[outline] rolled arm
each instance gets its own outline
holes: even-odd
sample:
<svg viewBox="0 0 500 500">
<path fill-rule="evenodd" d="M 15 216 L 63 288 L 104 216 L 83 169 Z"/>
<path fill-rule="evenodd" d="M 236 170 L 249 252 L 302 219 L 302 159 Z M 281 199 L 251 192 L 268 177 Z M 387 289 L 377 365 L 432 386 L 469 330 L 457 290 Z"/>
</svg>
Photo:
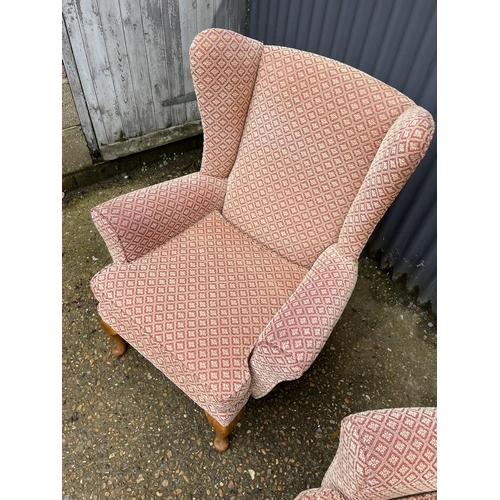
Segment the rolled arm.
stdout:
<svg viewBox="0 0 500 500">
<path fill-rule="evenodd" d="M 178 234 L 213 210 L 221 209 L 225 197 L 227 180 L 206 175 L 198 172 L 128 193 L 103 203 L 92 209 L 91 214 L 94 223 L 104 240 L 114 262 L 119 263 L 129 262 L 143 255 Z"/>
<path fill-rule="evenodd" d="M 319 353 L 328 339 L 332 330 L 350 298 L 356 282 L 358 265 L 356 260 L 347 259 L 339 253 L 336 244 L 327 248 L 318 258 L 297 289 L 285 303 L 262 332 L 254 348 L 249 362 L 252 379 L 252 396 L 256 398 L 262 397 L 281 381 L 297 379 L 308 369 Z"/>
</svg>

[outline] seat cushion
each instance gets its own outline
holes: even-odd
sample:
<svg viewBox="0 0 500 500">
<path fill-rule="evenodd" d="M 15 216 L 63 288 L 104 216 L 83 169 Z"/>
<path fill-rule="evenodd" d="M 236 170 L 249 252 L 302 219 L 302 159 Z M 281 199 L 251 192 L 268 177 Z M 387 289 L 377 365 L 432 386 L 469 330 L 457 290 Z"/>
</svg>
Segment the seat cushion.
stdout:
<svg viewBox="0 0 500 500">
<path fill-rule="evenodd" d="M 250 381 L 248 358 L 261 331 L 302 281 L 308 269 L 291 263 L 257 243 L 226 221 L 218 211 L 214 211 L 167 243 L 130 263 L 109 265 L 93 277 L 91 284 L 92 289 L 99 302 L 99 313 L 121 336 L 163 372 L 198 404 L 223 424 L 227 425 L 243 406 L 249 397 Z"/>
</svg>

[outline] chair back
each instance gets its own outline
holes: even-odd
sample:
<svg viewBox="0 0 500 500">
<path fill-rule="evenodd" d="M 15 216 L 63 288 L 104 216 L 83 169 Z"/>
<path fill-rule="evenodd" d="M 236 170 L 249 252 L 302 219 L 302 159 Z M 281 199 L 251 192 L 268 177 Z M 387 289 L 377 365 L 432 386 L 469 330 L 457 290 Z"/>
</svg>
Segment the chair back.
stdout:
<svg viewBox="0 0 500 500">
<path fill-rule="evenodd" d="M 203 46 L 204 64 L 198 58 L 194 64 L 195 87 L 199 98 L 204 130 L 208 127 L 208 142 L 205 134 L 206 159 L 202 169 L 229 176 L 223 215 L 240 229 L 275 252 L 295 263 L 309 268 L 326 248 L 337 241 L 349 211 L 383 140 L 391 127 L 408 108 L 415 107 L 415 103 L 397 90 L 355 68 L 322 56 L 290 48 L 264 45 L 241 35 L 224 30 L 213 29 L 200 33 L 193 43 L 194 47 Z M 210 163 L 225 161 L 225 167 L 214 168 Z M 366 241 L 374 227 L 361 236 Z M 208 82 L 205 75 L 210 71 L 211 76 Z M 213 96 L 206 100 L 207 91 Z"/>
</svg>

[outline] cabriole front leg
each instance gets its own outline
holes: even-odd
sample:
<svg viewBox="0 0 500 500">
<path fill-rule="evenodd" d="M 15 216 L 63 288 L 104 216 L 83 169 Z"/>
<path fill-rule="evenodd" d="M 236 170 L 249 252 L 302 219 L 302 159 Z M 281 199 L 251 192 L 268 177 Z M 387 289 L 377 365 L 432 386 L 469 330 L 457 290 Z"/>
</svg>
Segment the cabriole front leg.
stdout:
<svg viewBox="0 0 500 500">
<path fill-rule="evenodd" d="M 118 357 L 124 354 L 127 348 L 127 344 L 125 340 L 118 335 L 114 329 L 103 320 L 100 321 L 102 329 L 115 341 L 115 343 L 112 348 L 112 354 Z"/>
<path fill-rule="evenodd" d="M 229 446 L 229 435 L 239 421 L 245 409 L 246 408 L 242 408 L 238 414 L 232 422 L 227 426 L 223 426 L 213 417 L 209 413 L 205 411 L 208 420 L 214 429 L 216 433 L 214 440 L 214 447 L 217 451 L 222 452 L 227 450 Z"/>
</svg>

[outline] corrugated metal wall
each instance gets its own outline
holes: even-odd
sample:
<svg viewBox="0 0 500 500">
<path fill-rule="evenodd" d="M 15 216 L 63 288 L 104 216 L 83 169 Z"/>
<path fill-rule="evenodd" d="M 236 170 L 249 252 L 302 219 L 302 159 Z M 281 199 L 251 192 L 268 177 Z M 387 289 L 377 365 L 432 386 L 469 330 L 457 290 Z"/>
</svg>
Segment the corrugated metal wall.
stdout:
<svg viewBox="0 0 500 500">
<path fill-rule="evenodd" d="M 398 89 L 433 114 L 436 122 L 436 0 L 250 0 L 248 24 L 246 34 L 267 44 L 282 45 L 320 54 L 356 67 Z M 437 184 L 436 134 L 427 154 L 403 190 L 378 225 L 369 241 L 368 247 L 372 253 L 382 251 L 382 266 L 392 268 L 395 275 L 407 275 L 407 288 L 419 287 L 419 301 L 430 301 L 433 310 L 437 312 L 437 222 L 436 218 Z"/>
</svg>

